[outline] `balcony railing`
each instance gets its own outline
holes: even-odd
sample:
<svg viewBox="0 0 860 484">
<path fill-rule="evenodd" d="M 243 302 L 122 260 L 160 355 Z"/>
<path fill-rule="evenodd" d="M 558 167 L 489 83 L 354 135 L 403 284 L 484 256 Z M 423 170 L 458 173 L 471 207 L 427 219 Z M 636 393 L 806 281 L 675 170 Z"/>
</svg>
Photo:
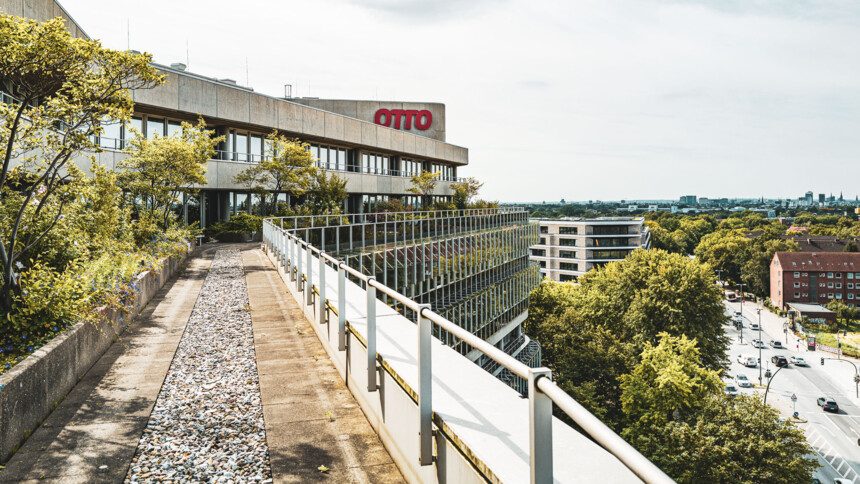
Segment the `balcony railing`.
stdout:
<svg viewBox="0 0 860 484">
<path fill-rule="evenodd" d="M 417 343 L 417 388 L 413 388 L 418 409 L 417 455 L 420 466 L 433 465 L 434 431 L 431 352 L 433 325 L 452 334 L 499 364 L 514 375 L 528 381 L 528 411 L 530 478 L 531 483 L 553 483 L 553 404 L 567 414 L 584 432 L 621 462 L 638 477 L 649 483 L 673 483 L 668 476 L 561 389 L 552 381 L 550 370 L 543 368 L 532 368 L 435 312 L 426 304 L 421 304 L 351 267 L 298 237 L 302 230 L 276 226 L 271 219 L 265 219 L 263 229 L 264 245 L 295 285 L 297 300 L 301 291 L 304 305 L 315 305 L 320 325 L 327 323 L 329 311 L 337 315 L 337 349 L 345 352 L 347 343 L 347 276 L 363 287 L 367 303 L 364 317 L 367 366 L 366 383 L 368 393 L 377 391 L 378 362 L 390 366 L 398 362 L 387 362 L 383 355 L 377 353 L 377 291 L 411 310 L 415 316 Z M 336 295 L 326 294 L 326 273 L 335 270 L 337 275 Z M 346 371 L 354 371 L 350 365 Z M 318 270 L 311 269 L 318 264 Z"/>
<path fill-rule="evenodd" d="M 406 178 L 419 174 L 411 172 L 384 168 L 366 167 L 357 165 L 329 162 L 325 163 L 318 161 L 315 165 L 328 171 L 347 173 L 355 173 Z M 266 156 L 261 154 L 245 153 L 233 151 L 216 150 L 216 153 L 212 160 L 215 161 L 228 161 L 242 163 L 258 163 L 265 160 Z M 128 140 L 100 136 L 97 143 L 101 149 L 109 150 L 120 151 L 127 147 Z M 457 182 L 463 182 L 463 177 L 439 176 L 438 181 Z"/>
</svg>

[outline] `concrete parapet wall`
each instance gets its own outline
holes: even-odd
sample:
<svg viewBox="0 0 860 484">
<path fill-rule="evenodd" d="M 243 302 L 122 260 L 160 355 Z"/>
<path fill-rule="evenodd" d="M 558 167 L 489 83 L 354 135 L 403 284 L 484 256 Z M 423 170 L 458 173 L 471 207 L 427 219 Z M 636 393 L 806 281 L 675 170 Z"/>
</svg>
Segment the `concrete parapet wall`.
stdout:
<svg viewBox="0 0 860 484">
<path fill-rule="evenodd" d="M 102 322 L 96 325 L 89 323 L 79 323 L 58 336 L 0 377 L 0 463 L 7 461 L 17 449 L 63 399 L 124 330 L 120 317 L 125 321 L 129 321 L 138 315 L 161 287 L 178 272 L 185 258 L 163 258 L 158 274 L 148 270 L 138 276 L 139 291 L 136 295 L 134 305 L 130 312 L 120 311 L 107 311 Z"/>
</svg>

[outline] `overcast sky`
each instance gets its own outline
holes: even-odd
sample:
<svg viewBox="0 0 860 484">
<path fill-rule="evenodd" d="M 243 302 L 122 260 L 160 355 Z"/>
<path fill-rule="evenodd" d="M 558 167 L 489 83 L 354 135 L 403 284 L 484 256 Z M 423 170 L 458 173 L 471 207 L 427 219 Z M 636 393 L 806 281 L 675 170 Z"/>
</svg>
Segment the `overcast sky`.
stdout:
<svg viewBox="0 0 860 484">
<path fill-rule="evenodd" d="M 151 52 L 158 63 L 185 62 L 188 44 L 189 70 L 203 75 L 234 78 L 241 84 L 248 82 L 256 91 L 281 96 L 286 83 L 294 84 L 297 96 L 445 102 L 448 142 L 469 148 L 470 164 L 458 172 L 485 181 L 482 197 L 504 201 L 661 199 L 690 194 L 711 197 L 799 197 L 807 190 L 855 196 L 860 190 L 860 3 L 855 0 L 676 0 L 472 0 L 165 1 L 130 1 L 60 0 L 89 35 L 116 49 L 129 45 L 133 49 Z"/>
</svg>

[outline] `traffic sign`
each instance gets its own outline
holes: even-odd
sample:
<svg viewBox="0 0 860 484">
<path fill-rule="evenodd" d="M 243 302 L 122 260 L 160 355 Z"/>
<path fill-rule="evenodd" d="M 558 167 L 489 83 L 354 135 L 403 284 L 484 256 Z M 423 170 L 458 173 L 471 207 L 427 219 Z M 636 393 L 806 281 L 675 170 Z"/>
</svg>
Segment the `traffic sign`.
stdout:
<svg viewBox="0 0 860 484">
<path fill-rule="evenodd" d="M 791 399 L 793 401 L 797 401 L 797 397 L 796 394 L 792 394 Z"/>
</svg>

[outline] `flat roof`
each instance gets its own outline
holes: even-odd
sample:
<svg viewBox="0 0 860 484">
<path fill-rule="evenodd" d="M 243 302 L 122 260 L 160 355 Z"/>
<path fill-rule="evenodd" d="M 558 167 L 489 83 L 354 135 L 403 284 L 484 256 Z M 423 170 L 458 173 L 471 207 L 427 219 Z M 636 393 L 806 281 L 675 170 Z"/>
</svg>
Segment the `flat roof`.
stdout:
<svg viewBox="0 0 860 484">
<path fill-rule="evenodd" d="M 818 304 L 796 303 L 786 303 L 790 308 L 797 311 L 801 313 L 832 313 L 834 312 L 823 306 Z"/>
</svg>

